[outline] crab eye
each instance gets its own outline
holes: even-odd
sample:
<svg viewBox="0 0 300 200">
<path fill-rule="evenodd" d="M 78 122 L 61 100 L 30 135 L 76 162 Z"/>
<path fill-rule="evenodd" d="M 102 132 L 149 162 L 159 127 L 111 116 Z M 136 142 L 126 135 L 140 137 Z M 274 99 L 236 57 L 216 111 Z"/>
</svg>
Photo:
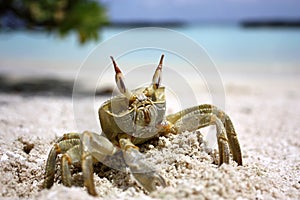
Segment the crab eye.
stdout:
<svg viewBox="0 0 300 200">
<path fill-rule="evenodd" d="M 118 88 L 121 93 L 125 95 L 129 100 L 131 96 L 131 95 L 129 91 L 127 89 L 125 85 L 125 81 L 124 81 L 125 79 L 120 69 L 117 65 L 113 57 L 112 56 L 110 57 L 113 63 L 116 74 L 115 75 L 115 80 Z"/>
<path fill-rule="evenodd" d="M 153 89 L 157 89 L 160 86 L 161 80 L 162 66 L 163 62 L 164 54 L 162 54 L 158 67 L 157 67 L 152 79 L 152 85 Z"/>
</svg>

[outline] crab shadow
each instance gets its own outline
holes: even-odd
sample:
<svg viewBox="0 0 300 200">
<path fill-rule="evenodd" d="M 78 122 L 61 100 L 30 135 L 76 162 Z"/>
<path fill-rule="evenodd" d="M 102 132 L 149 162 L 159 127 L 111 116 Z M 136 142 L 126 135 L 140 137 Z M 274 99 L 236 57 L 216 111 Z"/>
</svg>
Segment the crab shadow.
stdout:
<svg viewBox="0 0 300 200">
<path fill-rule="evenodd" d="M 72 97 L 73 92 L 74 80 L 66 80 L 58 78 L 24 78 L 14 79 L 8 76 L 0 75 L 0 93 L 11 94 L 15 94 L 25 96 L 55 96 L 68 97 Z M 111 95 L 114 89 L 110 87 L 102 87 L 96 90 L 95 95 L 102 96 Z M 91 92 L 85 89 L 84 89 L 79 90 L 83 94 Z"/>
</svg>

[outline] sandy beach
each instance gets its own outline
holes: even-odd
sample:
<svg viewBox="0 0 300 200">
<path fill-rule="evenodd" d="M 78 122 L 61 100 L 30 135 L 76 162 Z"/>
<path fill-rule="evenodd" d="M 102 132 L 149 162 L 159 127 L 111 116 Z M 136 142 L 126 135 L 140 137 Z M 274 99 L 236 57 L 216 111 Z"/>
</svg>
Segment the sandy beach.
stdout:
<svg viewBox="0 0 300 200">
<path fill-rule="evenodd" d="M 59 179 L 60 169 L 57 169 L 57 179 L 53 187 L 49 190 L 42 188 L 45 166 L 47 155 L 56 138 L 67 132 L 76 131 L 71 95 L 66 93 L 68 88 L 53 89 L 53 93 L 47 94 L 14 89 L 5 90 L 1 88 L 0 100 L 0 199 L 39 199 L 43 200 L 68 199 L 229 199 L 300 199 L 300 130 L 299 126 L 300 114 L 300 81 L 295 76 L 279 78 L 241 79 L 224 79 L 224 85 L 226 96 L 226 112 L 231 117 L 236 129 L 242 150 L 244 165 L 240 167 L 232 161 L 219 167 L 215 164 L 217 157 L 217 152 L 206 144 L 204 131 L 187 132 L 177 135 L 161 136 L 159 140 L 142 145 L 141 149 L 152 164 L 165 179 L 168 186 L 148 194 L 137 184 L 129 173 L 103 167 L 94 177 L 98 197 L 93 197 L 87 194 L 83 184 L 80 172 L 73 175 L 76 185 L 70 188 L 63 187 Z M 99 96 L 99 104 L 108 98 L 107 96 Z M 82 121 L 86 120 L 82 115 Z"/>
</svg>

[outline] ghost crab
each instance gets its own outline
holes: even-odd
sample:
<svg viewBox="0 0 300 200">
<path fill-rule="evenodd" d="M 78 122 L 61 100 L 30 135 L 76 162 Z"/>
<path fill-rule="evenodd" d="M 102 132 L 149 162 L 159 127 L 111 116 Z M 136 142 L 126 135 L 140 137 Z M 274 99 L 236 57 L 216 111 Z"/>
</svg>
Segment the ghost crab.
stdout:
<svg viewBox="0 0 300 200">
<path fill-rule="evenodd" d="M 44 184 L 44 188 L 50 188 L 53 184 L 54 180 L 56 159 L 58 154 L 62 154 L 61 159 L 61 173 L 62 183 L 66 186 L 72 186 L 71 179 L 70 165 L 81 165 L 84 182 L 89 194 L 96 195 L 95 187 L 93 179 L 93 164 L 96 162 L 106 163 L 113 155 L 121 155 L 123 162 L 119 163 L 121 169 L 128 168 L 136 180 L 146 191 L 151 192 L 155 190 L 158 184 L 164 187 L 166 186 L 164 178 L 151 166 L 143 160 L 143 156 L 136 145 L 141 144 L 158 135 L 166 134 L 170 133 L 175 134 L 185 131 L 193 131 L 211 125 L 215 125 L 216 127 L 219 155 L 219 165 L 229 162 L 231 151 L 233 160 L 242 166 L 242 156 L 237 136 L 230 118 L 222 111 L 213 105 L 205 104 L 189 108 L 176 113 L 165 116 L 165 110 L 166 102 L 164 93 L 166 89 L 161 86 L 161 79 L 162 67 L 164 55 L 162 55 L 158 66 L 153 76 L 150 86 L 137 89 L 130 91 L 126 88 L 123 75 L 112 56 L 111 57 L 116 74 L 115 78 L 118 89 L 122 94 L 107 101 L 99 108 L 99 116 L 103 135 L 99 135 L 95 133 L 87 131 L 81 133 L 70 133 L 66 134 L 55 143 L 51 149 L 46 164 L 46 172 Z"/>
</svg>

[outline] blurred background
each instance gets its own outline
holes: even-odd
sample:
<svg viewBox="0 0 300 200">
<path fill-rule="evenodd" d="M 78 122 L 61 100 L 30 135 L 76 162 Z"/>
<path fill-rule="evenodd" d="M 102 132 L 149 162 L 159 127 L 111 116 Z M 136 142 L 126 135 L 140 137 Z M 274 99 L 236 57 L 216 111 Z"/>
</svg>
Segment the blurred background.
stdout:
<svg viewBox="0 0 300 200">
<path fill-rule="evenodd" d="M 300 72 L 300 1 L 296 0 L 220 0 L 162 0 L 102 0 L 98 1 L 86 0 L 48 0 L 44 1 L 22 0 L 2 0 L 0 4 L 0 29 L 0 92 L 21 92 L 25 90 L 37 90 L 54 89 L 63 93 L 71 93 L 73 81 L 80 66 L 97 45 L 119 33 L 137 27 L 162 27 L 171 29 L 184 34 L 192 39 L 205 49 L 217 67 L 221 75 L 225 77 L 239 77 L 244 78 L 249 76 L 262 77 L 270 76 L 278 78 L 286 77 L 293 78 L 299 78 Z M 141 63 L 148 55 L 140 55 Z M 158 58 L 152 61 L 157 62 Z M 128 61 L 128 65 L 132 64 Z"/>
</svg>

